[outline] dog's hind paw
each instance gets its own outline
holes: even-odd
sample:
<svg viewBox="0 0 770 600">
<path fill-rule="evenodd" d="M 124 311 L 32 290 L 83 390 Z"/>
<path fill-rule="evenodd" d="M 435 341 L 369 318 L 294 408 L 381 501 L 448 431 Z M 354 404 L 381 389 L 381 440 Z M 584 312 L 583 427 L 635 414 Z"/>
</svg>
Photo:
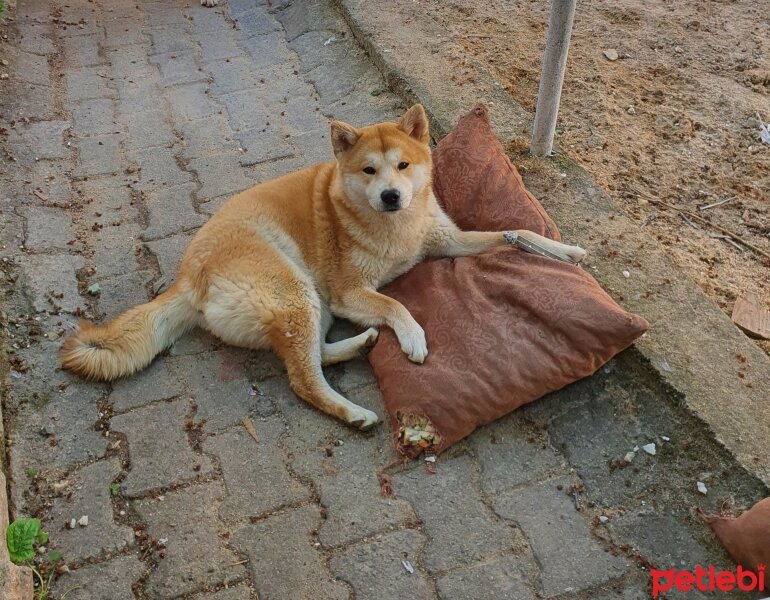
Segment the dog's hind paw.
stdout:
<svg viewBox="0 0 770 600">
<path fill-rule="evenodd" d="M 208 7 L 213 7 L 218 5 L 219 1 L 220 0 L 200 0 L 200 4 L 203 6 Z"/>
<path fill-rule="evenodd" d="M 356 405 L 354 409 L 350 410 L 348 418 L 348 423 L 353 426 L 363 431 L 365 431 L 376 425 L 379 421 L 377 414 L 369 410 Z"/>
</svg>

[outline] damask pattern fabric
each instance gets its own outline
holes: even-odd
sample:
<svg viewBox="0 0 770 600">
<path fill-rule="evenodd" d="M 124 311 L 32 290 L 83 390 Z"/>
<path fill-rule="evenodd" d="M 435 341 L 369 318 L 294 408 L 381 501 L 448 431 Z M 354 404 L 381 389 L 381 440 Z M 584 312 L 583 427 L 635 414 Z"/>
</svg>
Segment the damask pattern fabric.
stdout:
<svg viewBox="0 0 770 600">
<path fill-rule="evenodd" d="M 424 262 L 384 288 L 382 292 L 402 302 L 426 331 L 429 355 L 422 366 L 407 361 L 392 330 L 383 328 L 369 358 L 380 386 L 394 432 L 400 431 L 404 418 L 427 417 L 440 434 L 441 443 L 431 450 L 438 453 L 482 426 L 539 397 L 595 372 L 601 365 L 629 345 L 650 327 L 644 319 L 624 311 L 580 267 L 529 254 L 513 247 L 503 247 L 472 257 Z M 528 229 L 558 239 L 558 229 L 535 198 L 526 189 L 491 130 L 485 107 L 478 107 L 461 118 L 457 128 L 439 143 L 434 153 L 434 188 L 443 207 L 462 228 L 481 230 Z M 399 446 L 399 450 L 415 455 L 421 448 Z"/>
</svg>

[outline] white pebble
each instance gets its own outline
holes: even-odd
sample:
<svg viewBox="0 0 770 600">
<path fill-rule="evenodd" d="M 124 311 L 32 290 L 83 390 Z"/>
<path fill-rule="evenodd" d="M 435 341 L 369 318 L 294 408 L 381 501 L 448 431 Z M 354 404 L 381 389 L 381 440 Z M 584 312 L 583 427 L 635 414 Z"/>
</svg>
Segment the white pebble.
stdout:
<svg viewBox="0 0 770 600">
<path fill-rule="evenodd" d="M 625 278 L 630 278 L 630 272 L 627 270 L 623 270 L 622 273 Z"/>
<path fill-rule="evenodd" d="M 78 521 L 78 523 L 81 527 L 85 527 L 88 526 L 88 517 L 87 515 L 83 515 Z"/>
<path fill-rule="evenodd" d="M 645 444 L 642 448 L 645 452 L 653 456 L 657 455 L 656 454 L 656 446 L 654 443 Z"/>
<path fill-rule="evenodd" d="M 609 519 L 608 517 L 604 515 L 600 515 L 598 518 L 601 523 L 607 523 Z"/>
<path fill-rule="evenodd" d="M 72 529 L 74 529 L 75 528 L 77 524 L 77 520 L 74 518 L 72 518 L 69 524 L 69 528 Z"/>
<path fill-rule="evenodd" d="M 698 480 L 697 485 L 697 489 L 701 494 L 706 495 L 708 490 L 707 489 L 704 483 Z"/>
<path fill-rule="evenodd" d="M 661 439 L 666 442 L 668 442 L 670 441 L 670 437 L 666 436 L 661 436 Z"/>
<path fill-rule="evenodd" d="M 627 463 L 631 463 L 635 457 L 635 452 L 631 451 L 628 451 L 624 457 L 624 461 Z"/>
</svg>

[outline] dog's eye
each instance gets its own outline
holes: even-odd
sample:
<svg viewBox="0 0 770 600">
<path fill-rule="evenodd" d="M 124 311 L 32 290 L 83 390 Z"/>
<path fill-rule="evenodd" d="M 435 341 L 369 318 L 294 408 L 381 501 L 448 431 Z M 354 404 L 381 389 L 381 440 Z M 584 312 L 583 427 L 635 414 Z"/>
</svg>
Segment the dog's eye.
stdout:
<svg viewBox="0 0 770 600">
<path fill-rule="evenodd" d="M 409 165 L 409 163 L 407 162 L 400 162 L 398 165 L 398 169 L 401 170 L 402 170 L 406 169 Z"/>
<path fill-rule="evenodd" d="M 373 175 L 377 172 L 376 171 L 373 167 L 369 166 L 365 168 L 364 167 L 363 172 L 369 175 Z"/>
</svg>

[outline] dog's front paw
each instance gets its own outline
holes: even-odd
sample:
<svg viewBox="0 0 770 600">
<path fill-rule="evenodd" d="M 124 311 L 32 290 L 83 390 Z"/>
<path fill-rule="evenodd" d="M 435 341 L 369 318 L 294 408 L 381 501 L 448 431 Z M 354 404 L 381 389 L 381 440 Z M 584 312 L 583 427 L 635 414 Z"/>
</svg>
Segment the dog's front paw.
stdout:
<svg viewBox="0 0 770 600">
<path fill-rule="evenodd" d="M 200 0 L 201 5 L 207 7 L 213 7 L 218 5 L 219 1 L 220 0 Z"/>
<path fill-rule="evenodd" d="M 571 246 L 567 245 L 564 249 L 564 254 L 570 262 L 575 264 L 579 264 L 585 257 L 587 253 L 585 250 L 577 246 Z"/>
<path fill-rule="evenodd" d="M 397 330 L 396 334 L 402 350 L 408 357 L 410 361 L 417 363 L 423 363 L 428 354 L 428 350 L 424 330 L 415 321 L 410 327 L 404 330 Z"/>
<path fill-rule="evenodd" d="M 368 430 L 379 422 L 379 418 L 377 414 L 369 410 L 354 404 L 354 408 L 349 410 L 347 422 L 351 425 L 363 431 Z"/>
</svg>

